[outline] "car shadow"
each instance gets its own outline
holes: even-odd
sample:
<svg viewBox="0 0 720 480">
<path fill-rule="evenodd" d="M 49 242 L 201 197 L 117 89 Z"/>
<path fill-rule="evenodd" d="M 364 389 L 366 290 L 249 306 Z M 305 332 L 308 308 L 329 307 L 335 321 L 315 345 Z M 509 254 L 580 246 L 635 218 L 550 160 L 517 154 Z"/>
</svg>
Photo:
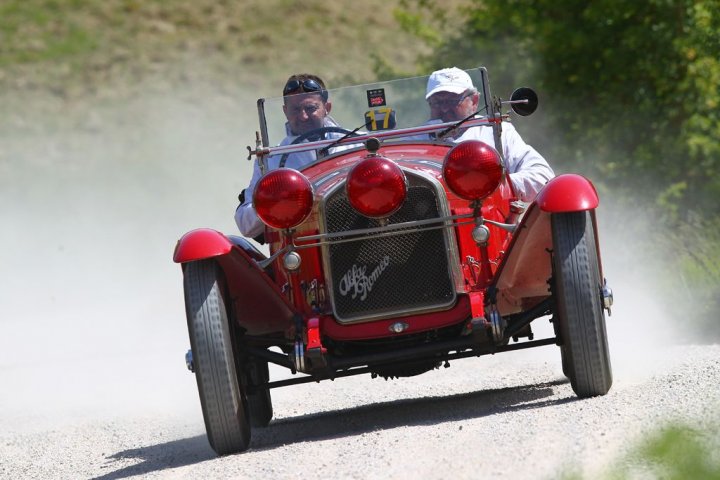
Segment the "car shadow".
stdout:
<svg viewBox="0 0 720 480">
<path fill-rule="evenodd" d="M 216 458 L 217 456 L 210 446 L 205 435 L 200 435 L 192 437 L 148 446 L 125 450 L 106 457 L 108 461 L 105 468 L 111 469 L 114 462 L 128 459 L 136 460 L 141 462 L 92 478 L 96 480 L 105 480 L 122 479 L 138 475 L 144 475 L 165 470 L 199 463 Z"/>
<path fill-rule="evenodd" d="M 250 449 L 256 451 L 273 449 L 289 443 L 316 441 L 359 435 L 368 432 L 408 426 L 429 425 L 526 410 L 533 410 L 572 402 L 578 399 L 571 393 L 562 398 L 549 398 L 555 394 L 554 387 L 568 383 L 566 379 L 544 383 L 487 390 L 437 397 L 426 397 L 375 403 L 363 406 L 304 415 L 272 421 L 267 428 L 253 429 Z M 119 452 L 107 457 L 109 461 L 129 459 L 136 459 L 142 462 L 94 478 L 101 480 L 120 479 L 190 465 L 217 458 L 208 443 L 205 434 L 188 438 Z"/>
<path fill-rule="evenodd" d="M 436 397 L 427 397 L 381 402 L 350 408 L 275 420 L 266 428 L 253 430 L 251 449 L 256 450 L 271 449 L 289 443 L 323 440 L 406 426 L 431 425 L 530 409 L 535 409 L 576 401 L 574 394 L 560 399 L 548 399 L 555 394 L 553 388 L 569 382 L 564 379 L 546 383 L 486 390 Z"/>
</svg>

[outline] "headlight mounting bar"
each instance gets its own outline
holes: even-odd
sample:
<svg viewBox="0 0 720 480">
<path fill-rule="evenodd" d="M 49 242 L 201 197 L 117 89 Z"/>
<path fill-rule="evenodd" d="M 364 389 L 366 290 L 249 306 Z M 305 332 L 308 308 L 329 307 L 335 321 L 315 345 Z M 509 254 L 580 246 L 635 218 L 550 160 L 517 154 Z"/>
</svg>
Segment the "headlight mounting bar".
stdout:
<svg viewBox="0 0 720 480">
<path fill-rule="evenodd" d="M 327 244 L 339 244 L 357 241 L 370 236 L 374 238 L 381 238 L 403 234 L 474 224 L 476 219 L 473 213 L 457 215 L 423 220 L 419 220 L 377 227 L 305 236 L 294 238 L 292 242 L 276 252 L 267 259 L 260 261 L 256 261 L 259 266 L 264 269 L 280 255 L 290 250 L 318 247 Z M 484 222 L 494 225 L 506 231 L 513 231 L 517 225 L 503 223 L 485 219 Z"/>
</svg>

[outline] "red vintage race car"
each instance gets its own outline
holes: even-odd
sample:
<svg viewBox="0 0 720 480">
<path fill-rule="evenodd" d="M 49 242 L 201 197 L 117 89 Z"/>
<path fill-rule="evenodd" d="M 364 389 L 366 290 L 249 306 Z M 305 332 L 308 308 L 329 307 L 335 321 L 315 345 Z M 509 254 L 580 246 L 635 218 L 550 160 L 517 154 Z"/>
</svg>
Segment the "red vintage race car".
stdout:
<svg viewBox="0 0 720 480">
<path fill-rule="evenodd" d="M 426 76 L 330 90 L 335 121 L 347 128 L 327 127 L 335 135 L 305 136 L 294 143 L 274 147 L 285 134 L 282 97 L 258 100 L 260 125 L 255 147 L 248 149 L 265 174 L 254 189 L 255 207 L 264 224 L 269 257 L 244 238 L 208 229 L 191 230 L 178 241 L 173 260 L 182 265 L 190 346 L 186 359 L 196 376 L 209 443 L 219 455 L 248 449 L 252 427 L 267 427 L 273 415 L 270 390 L 278 387 L 362 374 L 393 378 L 420 374 L 457 359 L 547 345 L 559 346 L 563 370 L 579 398 L 608 393 L 612 379 L 605 324 L 605 309 L 609 314 L 613 295 L 604 280 L 600 258 L 595 210 L 600 202 L 593 184 L 581 175 L 565 174 L 551 179 L 530 203 L 520 202 L 509 180 L 500 147 L 479 140 L 449 141 L 448 133 L 471 128 L 490 127 L 497 142 L 512 109 L 523 116 L 533 112 L 538 102 L 533 90 L 517 89 L 507 102 L 492 96 L 485 68 L 468 70 L 482 98 L 476 113 L 458 122 L 427 122 Z M 269 158 L 313 151 L 317 158 L 300 171 L 289 168 L 267 168 Z M 555 333 L 549 338 L 533 338 L 533 320 L 550 317 Z M 297 376 L 271 382 L 268 363 L 284 367 Z"/>
</svg>

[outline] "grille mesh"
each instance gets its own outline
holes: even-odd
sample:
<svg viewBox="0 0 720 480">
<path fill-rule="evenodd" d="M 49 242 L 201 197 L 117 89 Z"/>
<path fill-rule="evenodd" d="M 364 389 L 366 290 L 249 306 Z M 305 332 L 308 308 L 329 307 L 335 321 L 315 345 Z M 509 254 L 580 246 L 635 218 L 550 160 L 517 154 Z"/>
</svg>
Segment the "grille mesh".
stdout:
<svg viewBox="0 0 720 480">
<path fill-rule="evenodd" d="M 448 252 L 442 228 L 419 232 L 409 232 L 381 238 L 366 238 L 356 241 L 334 244 L 329 247 L 329 259 L 335 311 L 341 323 L 383 314 L 401 313 L 411 309 L 415 311 L 449 305 L 454 299 L 454 291 L 448 258 Z M 388 219 L 393 224 L 440 217 L 435 187 L 426 180 L 411 174 L 407 174 L 409 182 L 408 195 L 402 207 Z M 326 201 L 326 227 L 328 233 L 376 227 L 380 226 L 377 220 L 367 218 L 359 214 L 350 206 L 344 188 L 338 188 Z"/>
</svg>

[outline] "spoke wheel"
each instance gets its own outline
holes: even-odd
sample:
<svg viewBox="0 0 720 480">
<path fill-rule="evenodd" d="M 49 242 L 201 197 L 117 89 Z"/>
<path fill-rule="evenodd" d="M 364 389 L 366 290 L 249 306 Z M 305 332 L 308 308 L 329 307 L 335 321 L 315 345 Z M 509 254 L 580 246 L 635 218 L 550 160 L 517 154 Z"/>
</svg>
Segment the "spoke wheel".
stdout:
<svg viewBox="0 0 720 480">
<path fill-rule="evenodd" d="M 250 440 L 250 427 L 245 397 L 241 384 L 238 380 L 232 337 L 223 290 L 224 279 L 216 263 L 211 260 L 189 262 L 184 268 L 184 283 L 187 321 L 199 394 L 209 443 L 218 455 L 241 452 L 248 448 Z"/>
<path fill-rule="evenodd" d="M 606 394 L 612 385 L 612 375 L 608 347 L 604 313 L 601 295 L 602 283 L 600 278 L 594 228 L 589 212 L 552 214 L 553 254 L 554 282 L 556 307 L 556 316 L 562 341 L 563 370 L 570 380 L 573 390 L 581 398 Z"/>
</svg>

